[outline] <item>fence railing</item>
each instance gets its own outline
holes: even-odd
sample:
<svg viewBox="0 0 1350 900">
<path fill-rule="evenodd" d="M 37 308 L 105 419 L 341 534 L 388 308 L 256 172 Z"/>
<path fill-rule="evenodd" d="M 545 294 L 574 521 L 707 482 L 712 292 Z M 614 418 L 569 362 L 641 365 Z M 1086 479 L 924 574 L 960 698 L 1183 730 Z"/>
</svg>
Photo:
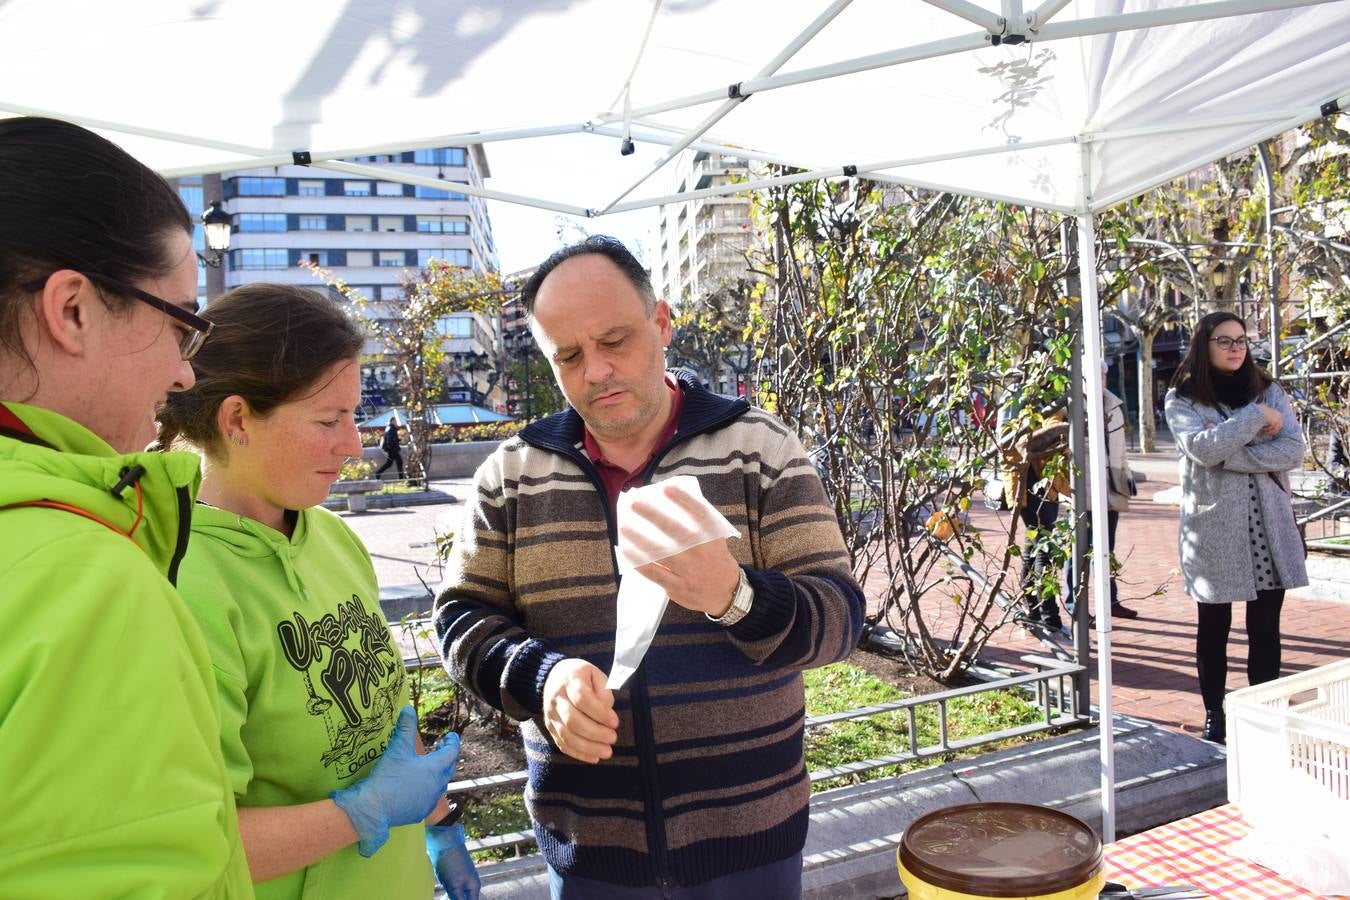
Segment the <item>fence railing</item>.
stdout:
<svg viewBox="0 0 1350 900">
<path fill-rule="evenodd" d="M 969 686 L 818 716 L 807 716 L 806 729 L 903 711 L 908 717 L 908 745 L 895 754 L 850 762 L 808 773 L 812 783 L 844 777 L 852 777 L 892 766 L 1087 722 L 1088 711 L 1079 707 L 1072 685 L 1074 677 L 1084 671 L 1083 666 L 1047 657 L 1025 657 L 1040 670 Z M 1034 695 L 1042 713 L 1036 722 L 953 740 L 948 735 L 948 705 L 958 699 L 1004 690 L 1018 690 Z M 447 794 L 462 794 L 486 788 L 499 789 L 525 785 L 527 771 L 518 771 L 451 782 L 447 787 Z M 528 831 L 488 836 L 466 842 L 470 851 L 526 846 L 535 843 L 534 833 Z M 918 711 L 927 706 L 937 707 L 938 735 L 936 742 L 919 744 Z M 439 666 L 439 659 L 408 657 L 403 660 L 408 670 Z"/>
</svg>

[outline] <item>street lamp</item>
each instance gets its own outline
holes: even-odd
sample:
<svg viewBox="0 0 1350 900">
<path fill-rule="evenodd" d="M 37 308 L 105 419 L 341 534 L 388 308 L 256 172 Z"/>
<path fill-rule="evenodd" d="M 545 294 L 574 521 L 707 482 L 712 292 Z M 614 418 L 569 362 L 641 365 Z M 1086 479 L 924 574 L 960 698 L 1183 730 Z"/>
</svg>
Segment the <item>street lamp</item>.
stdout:
<svg viewBox="0 0 1350 900">
<path fill-rule="evenodd" d="M 200 216 L 204 229 L 206 246 L 212 255 L 197 254 L 201 262 L 210 267 L 220 267 L 225 253 L 229 247 L 231 240 L 232 217 L 222 209 L 219 201 L 212 201 Z"/>
</svg>

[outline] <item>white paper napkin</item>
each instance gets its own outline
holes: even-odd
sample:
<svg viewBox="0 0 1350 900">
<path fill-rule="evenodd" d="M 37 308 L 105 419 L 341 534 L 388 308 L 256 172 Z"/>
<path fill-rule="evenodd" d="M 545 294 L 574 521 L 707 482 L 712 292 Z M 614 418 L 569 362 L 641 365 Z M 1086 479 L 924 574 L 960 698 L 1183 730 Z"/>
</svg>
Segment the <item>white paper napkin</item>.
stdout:
<svg viewBox="0 0 1350 900">
<path fill-rule="evenodd" d="M 736 528 L 703 497 L 696 477 L 685 475 L 622 492 L 617 501 L 617 520 L 620 536 L 615 551 L 622 577 L 618 597 L 614 660 L 606 684 L 609 689 L 620 689 L 640 664 L 656 632 L 668 602 L 668 597 L 660 586 L 635 571 L 636 567 L 676 555 L 693 547 L 710 541 L 740 536 Z M 631 511 L 633 503 L 640 500 L 653 505 L 664 514 L 693 526 L 695 533 L 691 538 L 673 538 Z M 700 505 L 699 514 L 694 518 L 665 493 L 667 486 L 674 486 Z M 644 549 L 634 547 L 626 532 L 636 533 Z"/>
</svg>

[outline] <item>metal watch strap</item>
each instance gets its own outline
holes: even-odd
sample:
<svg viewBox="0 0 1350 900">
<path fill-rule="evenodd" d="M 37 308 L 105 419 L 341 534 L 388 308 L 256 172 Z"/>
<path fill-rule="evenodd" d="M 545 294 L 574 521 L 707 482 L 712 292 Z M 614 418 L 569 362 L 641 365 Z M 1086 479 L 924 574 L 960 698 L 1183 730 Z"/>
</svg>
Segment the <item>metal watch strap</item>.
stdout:
<svg viewBox="0 0 1350 900">
<path fill-rule="evenodd" d="M 731 604 L 725 613 L 720 618 L 705 614 L 712 621 L 724 626 L 734 625 L 748 614 L 752 606 L 754 594 L 746 576 L 744 569 L 740 569 L 738 585 L 733 593 Z"/>
</svg>

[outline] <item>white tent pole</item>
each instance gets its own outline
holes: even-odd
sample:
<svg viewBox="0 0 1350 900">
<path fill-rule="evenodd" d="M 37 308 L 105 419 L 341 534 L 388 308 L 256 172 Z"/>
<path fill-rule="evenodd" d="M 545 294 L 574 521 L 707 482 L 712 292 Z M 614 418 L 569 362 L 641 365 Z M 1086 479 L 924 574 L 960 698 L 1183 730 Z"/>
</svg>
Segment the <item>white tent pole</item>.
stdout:
<svg viewBox="0 0 1350 900">
<path fill-rule="evenodd" d="M 0 99 L 0 109 L 24 116 L 35 116 L 59 119 L 94 130 L 100 130 L 145 137 L 169 142 L 209 148 L 251 157 L 273 154 L 272 149 L 213 140 L 199 136 L 193 136 L 142 127 L 93 117 L 72 115 L 9 102 Z"/>
<path fill-rule="evenodd" d="M 1077 214 L 1081 321 L 1084 349 L 1081 386 L 1087 402 L 1088 426 L 1087 434 L 1092 538 L 1091 568 L 1096 605 L 1096 624 L 1098 636 L 1098 696 L 1101 772 L 1102 840 L 1107 843 L 1115 841 L 1115 796 L 1113 700 L 1112 696 L 1110 583 L 1104 413 L 1101 379 L 1101 324 L 1098 306 L 1095 252 L 1095 233 L 1092 210 L 1091 156 L 1093 144 L 1085 141 L 1080 148 L 1082 207 Z"/>
<path fill-rule="evenodd" d="M 1071 22 L 1063 22 L 1045 25 L 1031 39 L 1036 42 L 1126 31 L 1191 22 L 1212 20 L 1255 13 L 1323 4 L 1329 0 L 1217 0 L 1189 5 L 1154 9 L 1138 12 L 1086 18 Z"/>
<path fill-rule="evenodd" d="M 521 195 L 493 190 L 474 185 L 415 175 L 370 165 L 356 164 L 335 160 L 324 160 L 309 164 L 314 168 L 394 182 L 445 190 L 552 211 L 585 217 L 594 214 L 591 210 L 578 206 L 551 202 Z"/>
<path fill-rule="evenodd" d="M 1182 176 L 1210 162 L 1249 148 L 1262 141 L 1297 127 L 1320 116 L 1320 108 L 1315 106 L 1310 109 L 1295 113 L 1286 119 L 1246 133 L 1234 139 L 1217 152 L 1204 150 L 1201 157 L 1185 161 L 1161 173 L 1147 186 L 1142 189 L 1134 187 L 1094 200 L 1094 209 L 1102 210 L 1141 194 L 1152 187 Z"/>
<path fill-rule="evenodd" d="M 606 206 L 598 212 L 602 215 L 609 211 L 692 143 L 703 135 L 744 100 L 744 96 L 728 97 L 718 107 L 684 137 L 671 146 L 661 158 L 654 163 L 648 172 L 620 193 Z M 785 45 L 755 76 L 759 77 L 773 74 L 845 9 L 853 0 L 834 0 L 810 25 Z"/>
<path fill-rule="evenodd" d="M 586 133 L 589 129 L 585 123 L 568 123 L 557 125 L 440 135 L 412 140 L 391 141 L 376 145 L 309 151 L 312 162 L 452 146 L 486 144 L 491 142 Z M 293 153 L 266 151 L 269 155 L 252 160 L 216 163 L 208 165 L 157 170 L 165 177 L 211 173 L 253 168 L 294 164 Z"/>
<path fill-rule="evenodd" d="M 967 0 L 923 0 L 928 4 L 953 14 L 986 30 L 991 33 L 1003 33 L 1006 19 Z"/>
<path fill-rule="evenodd" d="M 1218 1 L 1144 12 L 1098 17 L 1048 25 L 1029 38 L 1033 43 L 1138 29 L 1323 4 L 1342 0 L 1216 0 Z M 739 83 L 743 94 L 756 93 L 970 50 L 981 49 L 989 44 L 989 33 L 983 31 L 768 77 L 756 78 Z M 720 88 L 633 109 L 631 115 L 638 117 L 700 105 L 725 99 L 726 89 Z M 612 121 L 622 118 L 618 113 L 596 117 L 601 121 Z"/>
<path fill-rule="evenodd" d="M 989 200 L 1068 214 L 1075 214 L 1077 210 L 1076 206 L 1049 202 L 1041 199 L 995 193 L 982 189 L 978 190 L 920 179 L 904 178 L 869 172 L 867 177 L 873 180 L 936 191 L 946 192 L 978 199 Z"/>
<path fill-rule="evenodd" d="M 982 32 L 924 43 L 910 47 L 802 70 L 778 76 L 752 79 L 741 83 L 743 94 L 768 90 L 925 59 L 988 47 L 988 32 Z M 726 98 L 728 88 L 721 88 L 634 109 L 631 113 L 635 118 L 714 102 Z M 622 118 L 621 115 L 607 114 L 596 120 L 613 121 Z"/>
<path fill-rule="evenodd" d="M 1025 27 L 1029 30 L 1034 31 L 1046 23 L 1055 15 L 1071 2 L 1071 0 L 1046 0 L 1024 17 Z"/>
<path fill-rule="evenodd" d="M 700 150 L 732 156 L 743 159 L 800 167 L 802 162 L 777 155 L 753 151 L 746 148 L 723 144 L 707 140 L 699 140 L 689 145 L 687 149 Z M 634 141 L 668 146 L 676 142 L 680 137 L 658 134 L 644 134 L 634 131 L 629 133 Z M 615 125 L 598 125 L 590 127 L 589 132 L 601 137 L 618 137 L 622 135 L 622 127 Z M 653 125 L 645 127 L 660 128 Z M 808 166 L 813 169 L 818 166 Z M 640 124 L 635 121 L 634 125 Z"/>
<path fill-rule="evenodd" d="M 787 175 L 749 181 L 672 194 L 615 204 L 595 215 L 613 214 L 676 202 L 688 201 L 713 196 L 730 195 L 772 187 L 845 176 L 843 168 L 837 166 L 832 168 L 818 169 Z"/>
<path fill-rule="evenodd" d="M 616 203 L 596 214 L 617 213 L 664 203 L 700 199 L 713 196 L 734 195 L 742 192 L 810 180 L 807 176 L 818 178 L 840 177 L 846 174 L 841 166 L 816 168 L 810 172 L 746 182 L 741 182 L 624 203 Z M 957 152 L 948 152 L 898 160 L 891 160 L 855 165 L 855 174 L 885 180 L 879 173 L 884 170 L 947 160 L 1012 152 L 1046 146 L 1057 146 L 1073 143 L 1077 138 L 1063 137 L 1011 145 L 1003 144 Z M 1050 208 L 1037 201 L 1031 201 L 982 192 L 978 196 Z M 915 184 L 919 183 L 892 177 L 894 183 Z M 737 150 L 728 147 L 728 152 L 735 156 Z M 800 165 L 789 160 L 789 165 Z"/>
<path fill-rule="evenodd" d="M 1093 141 L 1102 141 L 1126 138 L 1147 137 L 1162 134 L 1179 133 L 1248 124 L 1283 123 L 1291 119 L 1301 117 L 1305 120 L 1316 117 L 1316 107 L 1304 107 L 1297 109 L 1284 109 L 1242 114 L 1212 119 L 1198 117 L 1174 124 L 1099 131 L 1091 132 Z"/>
</svg>

